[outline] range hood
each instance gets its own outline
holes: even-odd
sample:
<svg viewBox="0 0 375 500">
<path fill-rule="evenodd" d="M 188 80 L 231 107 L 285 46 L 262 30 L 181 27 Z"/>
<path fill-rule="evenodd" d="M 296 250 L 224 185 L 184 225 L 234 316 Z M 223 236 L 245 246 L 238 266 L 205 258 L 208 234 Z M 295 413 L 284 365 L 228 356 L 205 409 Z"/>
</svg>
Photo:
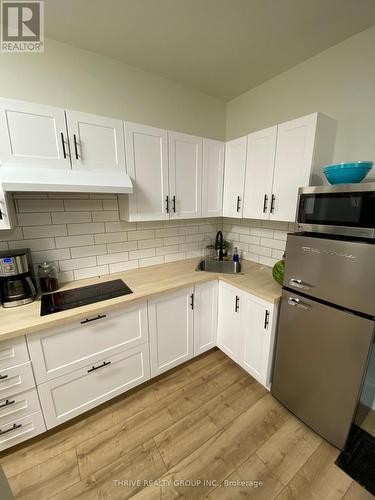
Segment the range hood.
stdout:
<svg viewBox="0 0 375 500">
<path fill-rule="evenodd" d="M 110 170 L 106 171 L 84 170 L 71 170 L 59 168 L 52 169 L 50 168 L 26 167 L 11 166 L 3 165 L 1 168 L 1 184 L 5 192 L 67 192 L 90 193 L 101 193 L 124 194 L 133 192 L 132 182 L 129 176 L 123 171 L 118 171 Z"/>
</svg>

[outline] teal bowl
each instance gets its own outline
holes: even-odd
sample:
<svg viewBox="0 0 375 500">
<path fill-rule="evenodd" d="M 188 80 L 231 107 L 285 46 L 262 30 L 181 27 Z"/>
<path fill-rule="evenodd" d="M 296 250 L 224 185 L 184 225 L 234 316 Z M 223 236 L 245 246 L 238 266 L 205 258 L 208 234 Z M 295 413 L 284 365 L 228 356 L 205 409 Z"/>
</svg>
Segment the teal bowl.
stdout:
<svg viewBox="0 0 375 500">
<path fill-rule="evenodd" d="M 359 162 L 344 163 L 333 165 L 328 166 L 323 169 L 325 175 L 327 179 L 332 185 L 339 184 L 347 184 L 358 183 L 362 181 L 366 176 L 372 168 L 374 162 L 368 161 L 357 161 Z"/>
</svg>

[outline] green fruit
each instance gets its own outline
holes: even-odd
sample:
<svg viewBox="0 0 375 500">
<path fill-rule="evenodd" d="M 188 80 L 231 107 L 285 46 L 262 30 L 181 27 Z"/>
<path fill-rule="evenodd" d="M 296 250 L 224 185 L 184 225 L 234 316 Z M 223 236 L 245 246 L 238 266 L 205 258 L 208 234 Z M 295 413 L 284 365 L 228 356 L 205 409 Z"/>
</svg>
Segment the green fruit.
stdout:
<svg viewBox="0 0 375 500">
<path fill-rule="evenodd" d="M 283 260 L 281 260 L 274 265 L 272 273 L 275 280 L 281 285 L 283 284 L 283 280 L 285 267 L 285 261 Z"/>
</svg>

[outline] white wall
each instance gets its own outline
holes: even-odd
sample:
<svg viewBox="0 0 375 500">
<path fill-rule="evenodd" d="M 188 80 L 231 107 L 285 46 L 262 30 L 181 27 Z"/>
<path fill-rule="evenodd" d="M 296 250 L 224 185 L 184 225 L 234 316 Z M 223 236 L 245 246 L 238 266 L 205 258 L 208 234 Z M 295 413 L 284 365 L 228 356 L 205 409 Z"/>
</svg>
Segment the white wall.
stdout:
<svg viewBox="0 0 375 500">
<path fill-rule="evenodd" d="M 123 119 L 217 139 L 224 139 L 226 106 L 224 102 L 178 84 L 142 71 L 118 61 L 53 40 L 47 39 L 45 43 L 45 52 L 40 54 L 18 54 L 0 53 L 0 96 L 38 102 Z"/>
<path fill-rule="evenodd" d="M 375 26 L 352 37 L 232 100 L 227 104 L 227 140 L 312 112 L 320 111 L 338 120 L 338 130 L 334 160 L 341 161 L 353 159 L 375 160 Z"/>
</svg>

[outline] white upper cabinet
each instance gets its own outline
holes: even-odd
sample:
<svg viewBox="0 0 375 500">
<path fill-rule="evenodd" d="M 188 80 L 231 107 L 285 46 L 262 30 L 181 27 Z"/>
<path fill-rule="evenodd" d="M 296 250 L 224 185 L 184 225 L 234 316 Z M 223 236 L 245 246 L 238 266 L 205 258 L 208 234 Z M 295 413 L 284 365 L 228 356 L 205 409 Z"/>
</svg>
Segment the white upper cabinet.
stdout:
<svg viewBox="0 0 375 500">
<path fill-rule="evenodd" d="M 169 219 L 168 209 L 169 197 L 168 164 L 168 132 L 164 130 L 134 123 L 126 122 L 125 127 L 126 159 L 127 171 L 133 183 L 133 194 L 119 197 L 121 218 L 131 221 L 147 221 Z"/>
<path fill-rule="evenodd" d="M 240 290 L 224 282 L 220 281 L 219 286 L 218 317 L 218 322 L 217 345 L 223 352 L 236 362 L 238 362 L 240 346 L 241 308 L 241 294 Z"/>
<path fill-rule="evenodd" d="M 241 297 L 242 305 L 241 318 L 241 324 L 239 364 L 258 381 L 266 387 L 270 387 L 274 340 L 275 333 L 274 310 L 273 304 L 268 303 L 248 293 L 242 292 Z"/>
<path fill-rule="evenodd" d="M 271 197 L 270 220 L 291 221 L 295 220 L 298 192 L 298 188 L 312 184 L 322 184 L 321 166 L 332 162 L 336 133 L 336 121 L 318 112 L 310 115 L 278 125 L 278 129 L 273 184 Z"/>
<path fill-rule="evenodd" d="M 223 191 L 224 173 L 224 164 L 225 144 L 219 141 L 203 138 L 203 162 L 202 185 L 202 217 L 218 217 L 222 216 Z"/>
<path fill-rule="evenodd" d="M 152 300 L 148 301 L 148 308 L 150 343 L 151 376 L 156 376 L 184 362 L 193 357 L 193 352 L 194 348 L 193 341 L 193 310 L 192 306 L 193 294 L 193 287 L 162 295 Z"/>
<path fill-rule="evenodd" d="M 70 168 L 69 148 L 64 110 L 59 108 L 21 101 L 6 99 L 0 99 L 0 164 L 60 168 Z"/>
<path fill-rule="evenodd" d="M 246 162 L 247 140 L 247 136 L 246 136 L 226 142 L 225 155 L 225 172 L 224 191 L 223 214 L 224 216 L 229 217 L 241 218 L 242 217 L 245 174 Z"/>
<path fill-rule="evenodd" d="M 12 194 L 4 192 L 0 181 L 0 230 L 10 229 L 16 225 L 16 219 L 14 202 Z"/>
<path fill-rule="evenodd" d="M 202 138 L 175 132 L 169 132 L 169 160 L 170 210 L 171 218 L 180 218 L 184 219 L 201 217 L 202 158 Z"/>
<path fill-rule="evenodd" d="M 67 110 L 66 113 L 70 142 L 70 146 L 72 167 L 76 169 L 121 169 L 125 170 L 125 156 L 123 126 L 123 121 L 90 114 Z"/>
<path fill-rule="evenodd" d="M 271 127 L 248 135 L 247 150 L 246 175 L 244 194 L 243 217 L 257 219 L 269 219 L 273 176 L 277 135 L 277 126 Z"/>
</svg>

